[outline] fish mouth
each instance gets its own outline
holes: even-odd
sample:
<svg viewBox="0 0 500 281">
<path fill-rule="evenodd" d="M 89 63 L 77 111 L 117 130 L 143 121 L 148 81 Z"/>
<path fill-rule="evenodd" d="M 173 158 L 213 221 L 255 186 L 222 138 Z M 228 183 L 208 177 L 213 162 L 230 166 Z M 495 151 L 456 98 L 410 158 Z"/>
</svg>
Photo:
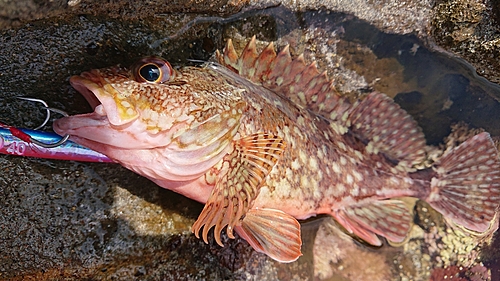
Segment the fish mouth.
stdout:
<svg viewBox="0 0 500 281">
<path fill-rule="evenodd" d="M 115 149 L 142 149 L 163 146 L 169 143 L 169 139 L 158 137 L 155 135 L 151 136 L 145 124 L 139 120 L 140 112 L 133 107 L 128 111 L 124 110 L 122 105 L 117 97 L 120 92 L 112 86 L 98 70 L 92 70 L 70 78 L 70 83 L 87 101 L 93 109 L 93 112 L 74 115 L 58 119 L 53 122 L 53 130 L 60 135 L 70 135 L 72 140 L 89 148 L 107 155 L 112 147 Z"/>
<path fill-rule="evenodd" d="M 94 111 L 97 106 L 101 104 L 101 102 L 94 93 L 101 91 L 103 85 L 100 77 L 96 75 L 91 72 L 84 72 L 80 75 L 72 76 L 69 81 L 73 88 L 77 90 L 87 101 Z"/>
<path fill-rule="evenodd" d="M 70 77 L 70 83 L 87 101 L 92 108 L 94 112 L 79 114 L 61 118 L 54 121 L 53 126 L 53 130 L 60 135 L 65 135 L 69 134 L 74 141 L 76 136 L 76 138 L 88 138 L 89 135 L 92 139 L 101 143 L 105 141 L 104 136 L 100 134 L 92 133 L 96 131 L 96 128 L 109 128 L 110 124 L 108 117 L 103 107 L 102 101 L 97 97 L 103 94 L 103 84 L 98 76 L 90 72 L 85 72 L 80 75 Z"/>
<path fill-rule="evenodd" d="M 69 134 L 73 140 L 92 149 L 102 152 L 103 151 L 95 148 L 100 147 L 95 143 L 106 144 L 110 144 L 119 147 L 127 147 L 132 146 L 132 142 L 122 143 L 119 140 L 124 138 L 125 132 L 132 124 L 135 119 L 131 118 L 127 119 L 121 118 L 119 113 L 119 109 L 113 96 L 117 92 L 104 79 L 98 71 L 89 71 L 70 78 L 70 83 L 87 101 L 92 108 L 93 112 L 74 115 L 58 119 L 54 121 L 53 126 L 54 131 L 60 135 L 65 135 Z M 136 131 L 141 130 L 134 127 Z"/>
<path fill-rule="evenodd" d="M 117 98 L 120 94 L 109 82 L 105 80 L 99 70 L 92 70 L 70 78 L 70 83 L 87 101 L 92 108 L 94 112 L 95 117 L 99 117 L 106 116 L 110 125 L 118 128 L 122 128 L 135 120 L 139 117 L 139 112 L 129 104 L 130 109 L 124 108 L 122 103 Z"/>
</svg>

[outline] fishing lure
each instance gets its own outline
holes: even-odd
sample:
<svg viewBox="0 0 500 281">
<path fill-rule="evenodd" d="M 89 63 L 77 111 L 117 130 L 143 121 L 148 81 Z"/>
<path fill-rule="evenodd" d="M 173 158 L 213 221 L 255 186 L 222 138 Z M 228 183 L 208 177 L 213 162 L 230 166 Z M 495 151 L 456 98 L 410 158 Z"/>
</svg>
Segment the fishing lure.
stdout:
<svg viewBox="0 0 500 281">
<path fill-rule="evenodd" d="M 42 124 L 34 129 L 21 128 L 13 127 L 0 121 L 0 154 L 4 154 L 31 157 L 51 159 L 80 161 L 87 162 L 114 162 L 104 155 L 69 140 L 69 134 L 62 137 L 54 133 L 41 131 L 38 130 L 46 125 L 50 118 L 51 111 L 68 117 L 68 113 L 58 109 L 49 107 L 45 101 L 38 99 L 19 97 L 19 99 L 42 103 L 47 112 L 46 118 Z"/>
</svg>

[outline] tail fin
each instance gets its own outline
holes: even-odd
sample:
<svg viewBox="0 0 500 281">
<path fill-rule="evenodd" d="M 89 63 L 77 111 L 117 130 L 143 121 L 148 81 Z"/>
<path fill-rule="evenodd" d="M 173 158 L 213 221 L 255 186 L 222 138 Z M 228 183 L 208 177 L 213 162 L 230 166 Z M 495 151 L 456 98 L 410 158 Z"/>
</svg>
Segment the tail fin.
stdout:
<svg viewBox="0 0 500 281">
<path fill-rule="evenodd" d="M 483 232 L 487 230 L 497 211 L 500 203 L 500 165 L 498 152 L 488 133 L 480 133 L 463 143 L 441 158 L 436 165 L 437 176 L 431 180 L 431 192 L 426 200 L 432 207 L 457 224 L 478 232 Z"/>
</svg>

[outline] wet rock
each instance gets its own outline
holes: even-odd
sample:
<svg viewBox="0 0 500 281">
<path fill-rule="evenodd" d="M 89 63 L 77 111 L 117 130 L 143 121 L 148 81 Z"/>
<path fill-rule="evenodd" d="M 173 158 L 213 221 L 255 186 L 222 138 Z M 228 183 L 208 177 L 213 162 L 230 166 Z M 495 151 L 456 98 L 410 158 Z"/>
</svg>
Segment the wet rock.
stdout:
<svg viewBox="0 0 500 281">
<path fill-rule="evenodd" d="M 306 9 L 316 9 L 320 6 L 330 10 L 342 12 L 355 15 L 356 17 L 369 22 L 381 30 L 391 33 L 403 34 L 416 33 L 424 36 L 430 29 L 429 19 L 432 14 L 433 1 L 423 0 L 425 1 L 405 1 L 403 2 L 395 0 L 383 1 L 365 1 L 361 0 L 347 1 L 337 0 L 315 1 L 316 0 L 309 1 L 297 1 L 297 3 L 289 4 L 290 9 L 308 10 Z"/>
<path fill-rule="evenodd" d="M 163 14 L 173 13 L 222 14 L 229 14 L 237 12 L 248 1 L 225 1 L 223 0 L 215 1 L 117 1 L 76 0 L 40 1 L 30 0 L 12 1 L 4 0 L 0 2 L 1 11 L 0 14 L 0 29 L 15 26 L 22 26 L 23 23 L 33 20 L 41 19 L 56 16 L 79 15 L 85 14 L 98 15 L 104 15 L 109 18 L 131 20 L 135 20 L 147 18 L 154 18 L 161 20 Z"/>
<path fill-rule="evenodd" d="M 31 20 L 49 17 L 63 12 L 67 4 L 65 0 L 47 1 L 40 1 L 30 0 L 16 1 L 2 0 L 0 3 L 1 10 L 0 11 L 0 29 L 15 26 L 19 26 L 28 21 Z"/>
<path fill-rule="evenodd" d="M 498 19 L 499 4 L 498 1 L 486 1 L 482 2 L 467 0 L 451 0 L 449 1 L 437 1 L 436 6 L 434 8 L 435 13 L 432 22 L 433 27 L 432 36 L 441 47 L 456 54 L 465 59 L 474 66 L 479 74 L 496 83 L 500 83 L 500 64 L 498 60 L 500 56 L 500 27 Z"/>
<path fill-rule="evenodd" d="M 371 280 L 375 281 L 392 280 L 397 277 L 393 273 L 391 261 L 394 255 L 394 251 L 387 247 L 383 249 L 375 249 L 362 244 L 358 243 L 351 237 L 342 232 L 339 227 L 330 217 L 317 222 L 319 225 L 313 249 L 314 253 L 314 273 L 317 280 Z"/>
</svg>

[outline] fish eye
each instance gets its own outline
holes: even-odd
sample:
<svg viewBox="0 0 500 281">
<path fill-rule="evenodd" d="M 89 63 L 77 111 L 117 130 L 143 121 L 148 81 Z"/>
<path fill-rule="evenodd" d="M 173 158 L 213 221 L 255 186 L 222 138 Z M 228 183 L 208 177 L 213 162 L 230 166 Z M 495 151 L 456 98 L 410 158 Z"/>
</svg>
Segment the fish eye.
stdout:
<svg viewBox="0 0 500 281">
<path fill-rule="evenodd" d="M 139 71 L 139 75 L 146 81 L 156 83 L 159 79 L 161 76 L 161 70 L 157 65 L 153 64 L 147 64 L 143 66 L 142 66 Z"/>
<path fill-rule="evenodd" d="M 143 58 L 137 62 L 131 67 L 134 77 L 137 82 L 156 83 L 164 83 L 171 80 L 174 75 L 174 71 L 170 64 L 165 60 L 161 58 L 157 57 L 147 57 Z"/>
</svg>

